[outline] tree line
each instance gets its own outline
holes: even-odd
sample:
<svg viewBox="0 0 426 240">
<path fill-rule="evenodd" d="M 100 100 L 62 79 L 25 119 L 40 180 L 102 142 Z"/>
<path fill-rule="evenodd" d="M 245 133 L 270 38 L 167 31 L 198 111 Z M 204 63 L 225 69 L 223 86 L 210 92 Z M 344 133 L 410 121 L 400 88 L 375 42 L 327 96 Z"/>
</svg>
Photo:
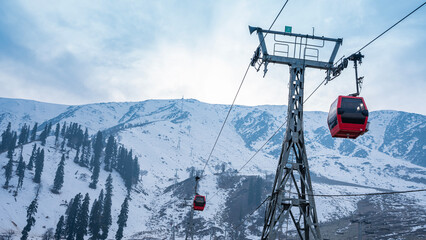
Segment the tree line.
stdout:
<svg viewBox="0 0 426 240">
<path fill-rule="evenodd" d="M 10 181 L 13 175 L 13 168 L 15 162 L 18 183 L 14 194 L 15 198 L 22 187 L 26 169 L 34 172 L 33 182 L 40 184 L 44 165 L 45 152 L 43 147 L 38 146 L 36 141 L 40 141 L 40 146 L 45 146 L 47 137 L 55 135 L 55 146 L 61 149 L 63 153 L 57 167 L 54 180 L 51 189 L 52 193 L 59 194 L 64 182 L 65 166 L 66 161 L 65 146 L 77 150 L 73 161 L 79 165 L 88 168 L 92 173 L 91 180 L 89 187 L 96 189 L 102 164 L 105 171 L 111 172 L 115 170 L 120 174 L 129 192 L 122 205 L 117 223 L 119 227 L 116 233 L 116 239 L 123 239 L 123 230 L 126 225 L 131 186 L 138 183 L 140 169 L 137 156 L 133 156 L 132 151 L 119 144 L 111 134 L 105 143 L 101 130 L 95 135 L 90 138 L 87 127 L 83 133 L 82 126 L 76 123 L 65 124 L 57 123 L 54 133 L 51 129 L 53 124 L 49 123 L 45 124 L 41 133 L 37 136 L 38 123 L 35 123 L 32 129 L 26 123 L 21 129 L 19 135 L 11 129 L 11 122 L 1 134 L 0 153 L 7 151 L 8 162 L 4 167 L 5 182 L 3 186 L 8 190 Z M 80 193 L 70 200 L 65 215 L 60 218 L 54 235 L 54 239 L 84 239 L 84 236 L 89 235 L 91 239 L 106 239 L 111 225 L 112 185 L 111 173 L 107 180 L 105 192 L 101 190 L 99 197 L 95 199 L 89 212 L 90 198 L 88 194 L 84 196 Z M 34 216 L 37 211 L 38 201 L 38 193 L 27 209 L 27 223 L 22 232 L 22 240 L 28 239 L 28 234 L 35 222 Z M 28 164 L 23 160 L 23 145 L 34 142 Z M 20 149 L 18 160 L 14 162 L 14 154 L 16 149 Z"/>
<path fill-rule="evenodd" d="M 100 192 L 98 198 L 93 201 L 91 208 L 89 212 L 90 199 L 89 194 L 86 193 L 84 197 L 81 193 L 79 193 L 69 201 L 65 214 L 61 216 L 57 224 L 54 236 L 54 239 L 82 240 L 87 236 L 91 239 L 95 240 L 102 239 L 102 240 L 107 239 L 109 230 L 112 223 L 111 211 L 112 201 L 112 190 L 113 188 L 111 175 L 109 175 L 106 181 L 105 190 L 105 195 L 103 188 Z M 115 237 L 118 240 L 122 239 L 123 235 L 123 230 L 127 223 L 129 194 L 127 196 L 122 204 L 119 217 L 117 221 L 118 227 Z"/>
<path fill-rule="evenodd" d="M 103 189 L 101 190 L 98 198 L 93 201 L 91 209 L 90 206 L 90 197 L 87 192 L 84 197 L 80 192 L 68 202 L 65 214 L 60 217 L 57 223 L 55 232 L 52 235 L 48 229 L 49 235 L 51 234 L 53 239 L 58 240 L 64 239 L 69 240 L 84 240 L 87 235 L 90 240 L 104 240 L 108 238 L 109 229 L 112 224 L 112 216 L 111 216 L 113 181 L 111 175 L 109 175 L 106 181 L 105 188 L 105 195 Z M 26 224 L 21 233 L 21 240 L 27 240 L 32 227 L 36 223 L 35 214 L 37 213 L 39 192 L 37 191 L 36 195 L 27 208 L 27 219 Z M 127 224 L 129 207 L 128 203 L 130 199 L 130 195 L 128 194 L 122 203 L 120 213 L 117 220 L 118 228 L 114 238 L 117 240 L 122 240 L 124 228 Z"/>
<path fill-rule="evenodd" d="M 98 131 L 94 136 L 90 137 L 87 128 L 83 132 L 82 125 L 75 123 L 67 124 L 65 121 L 63 124 L 57 123 L 53 133 L 51 123 L 44 124 L 41 133 L 37 136 L 38 123 L 35 123 L 31 131 L 29 125 L 24 124 L 19 133 L 11 130 L 11 123 L 9 122 L 6 129 L 2 134 L 2 140 L 0 144 L 0 152 L 7 151 L 7 155 L 9 162 L 4 167 L 6 180 L 3 187 L 7 189 L 9 186 L 9 182 L 12 177 L 14 159 L 13 156 L 16 148 L 20 147 L 21 151 L 18 164 L 16 171 L 19 178 L 19 184 L 22 188 L 22 183 L 25 173 L 25 168 L 32 171 L 35 167 L 35 173 L 34 182 L 39 183 L 43 169 L 44 159 L 44 149 L 37 148 L 36 144 L 33 145 L 33 150 L 27 165 L 23 160 L 22 154 L 23 144 L 39 141 L 42 146 L 46 145 L 47 136 L 55 135 L 55 146 L 59 147 L 60 138 L 63 138 L 60 147 L 65 153 L 65 146 L 76 150 L 76 154 L 73 161 L 83 167 L 89 168 L 92 173 L 89 187 L 96 189 L 102 164 L 105 171 L 111 172 L 115 170 L 119 173 L 129 191 L 133 185 L 137 184 L 140 174 L 140 167 L 137 156 L 133 156 L 132 151 L 117 143 L 114 136 L 110 135 L 105 143 L 102 132 Z M 58 165 L 52 192 L 59 193 L 63 183 L 64 168 L 65 162 L 61 160 Z"/>
</svg>

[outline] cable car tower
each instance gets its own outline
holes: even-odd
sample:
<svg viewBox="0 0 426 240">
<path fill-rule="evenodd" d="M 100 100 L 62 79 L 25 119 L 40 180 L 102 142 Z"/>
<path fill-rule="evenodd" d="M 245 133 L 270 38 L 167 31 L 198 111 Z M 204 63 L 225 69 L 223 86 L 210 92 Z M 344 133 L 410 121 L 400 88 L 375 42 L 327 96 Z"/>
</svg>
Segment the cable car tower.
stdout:
<svg viewBox="0 0 426 240">
<path fill-rule="evenodd" d="M 250 34 L 257 32 L 260 43 L 253 56 L 251 64 L 258 71 L 263 64 L 266 75 L 268 63 L 272 63 L 288 65 L 290 68 L 289 91 L 286 129 L 271 195 L 266 210 L 263 230 L 261 239 L 275 239 L 285 220 L 291 218 L 300 239 L 322 239 L 321 236 L 309 170 L 304 138 L 303 127 L 304 72 L 306 68 L 322 69 L 327 71 L 327 80 L 332 72 L 335 58 L 339 48 L 342 43 L 342 39 L 338 39 L 309 35 L 291 33 L 291 27 L 286 27 L 284 32 L 268 30 L 249 26 Z M 324 47 L 326 43 L 334 45 L 330 58 L 324 62 L 319 60 L 319 50 Z M 266 34 L 273 34 L 274 46 L 272 53 L 268 52 L 265 41 Z M 296 194 L 289 192 L 292 184 L 295 188 Z"/>
</svg>

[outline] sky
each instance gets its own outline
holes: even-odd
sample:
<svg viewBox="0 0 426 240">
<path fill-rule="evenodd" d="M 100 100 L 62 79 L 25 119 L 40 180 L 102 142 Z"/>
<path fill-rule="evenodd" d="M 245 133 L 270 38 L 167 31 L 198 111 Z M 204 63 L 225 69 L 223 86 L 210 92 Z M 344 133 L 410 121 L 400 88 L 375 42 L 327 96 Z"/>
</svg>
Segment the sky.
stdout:
<svg viewBox="0 0 426 240">
<path fill-rule="evenodd" d="M 186 0 L 132 1 L 17 1 L 0 1 L 0 97 L 29 99 L 46 102 L 72 105 L 105 102 L 141 101 L 149 99 L 168 99 L 193 98 L 205 102 L 219 104 L 231 104 L 253 53 L 259 43 L 256 34 L 249 35 L 248 25 L 268 28 L 285 1 L 219 0 L 190 1 Z M 426 5 L 362 51 L 365 57 L 358 73 L 365 78 L 361 94 L 370 110 L 382 110 L 387 109 L 426 114 Z M 353 1 L 327 0 L 290 0 L 272 30 L 283 31 L 285 26 L 292 26 L 294 33 L 311 34 L 344 39 L 336 58 L 350 55 L 424 2 L 410 1 L 365 0 Z M 241 105 L 287 104 L 289 69 L 286 65 L 270 64 L 266 76 L 251 67 L 235 103 Z M 305 104 L 305 110 L 316 111 L 328 111 L 330 105 L 338 95 L 345 95 L 355 92 L 354 70 L 351 64 L 339 77 L 319 89 Z M 311 93 L 325 77 L 324 71 L 308 69 L 305 75 L 305 94 Z M 327 49 L 321 49 L 320 57 L 329 56 Z M 268 41 L 274 40 L 270 34 Z"/>
</svg>

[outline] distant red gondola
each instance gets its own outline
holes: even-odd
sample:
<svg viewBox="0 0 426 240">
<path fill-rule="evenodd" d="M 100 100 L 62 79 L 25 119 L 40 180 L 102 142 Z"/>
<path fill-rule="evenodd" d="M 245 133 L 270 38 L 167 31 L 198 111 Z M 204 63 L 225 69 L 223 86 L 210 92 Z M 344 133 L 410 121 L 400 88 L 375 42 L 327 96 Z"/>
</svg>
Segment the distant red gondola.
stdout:
<svg viewBox="0 0 426 240">
<path fill-rule="evenodd" d="M 193 209 L 199 211 L 203 211 L 205 207 L 206 203 L 206 199 L 205 196 L 200 195 L 196 195 L 193 202 Z"/>
<path fill-rule="evenodd" d="M 331 105 L 330 110 L 328 116 L 328 124 L 332 137 L 343 138 L 349 138 L 354 139 L 368 131 L 368 110 L 363 98 L 362 97 L 344 96 L 339 96 Z"/>
</svg>

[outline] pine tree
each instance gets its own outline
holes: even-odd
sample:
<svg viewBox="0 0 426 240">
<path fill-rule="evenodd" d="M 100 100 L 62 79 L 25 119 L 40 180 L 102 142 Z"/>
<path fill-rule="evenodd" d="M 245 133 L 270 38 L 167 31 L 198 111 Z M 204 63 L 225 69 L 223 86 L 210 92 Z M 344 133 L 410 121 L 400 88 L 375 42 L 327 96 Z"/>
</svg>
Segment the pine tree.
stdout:
<svg viewBox="0 0 426 240">
<path fill-rule="evenodd" d="M 87 126 L 86 128 L 82 139 L 82 143 L 84 147 L 85 153 L 85 157 L 84 161 L 87 168 L 90 164 L 89 163 L 89 161 L 91 157 L 91 142 L 89 140 L 89 136 Z"/>
<path fill-rule="evenodd" d="M 76 153 L 76 154 L 73 161 L 76 163 L 79 163 L 79 157 L 80 147 L 78 147 Z"/>
<path fill-rule="evenodd" d="M 81 146 L 81 153 L 80 162 L 80 166 L 87 167 L 89 167 L 90 163 L 89 164 L 90 156 L 90 144 L 88 131 L 87 127 L 83 136 L 80 129 L 78 136 L 79 134 L 79 139 L 77 145 L 77 147 Z"/>
<path fill-rule="evenodd" d="M 40 152 L 38 148 L 37 152 L 37 156 L 35 160 L 35 173 L 33 181 L 36 183 L 40 183 L 41 181 L 41 175 L 43 170 L 44 164 L 44 150 L 43 148 Z"/>
<path fill-rule="evenodd" d="M 105 150 L 105 154 L 104 163 L 105 163 L 104 170 L 109 171 L 111 171 L 111 162 L 113 155 L 115 140 L 113 136 L 111 135 L 110 135 L 107 142 Z"/>
<path fill-rule="evenodd" d="M 12 139 L 11 126 L 11 122 L 9 122 L 6 129 L 2 134 L 2 141 L 0 145 L 0 152 L 2 152 L 9 149 L 10 143 Z"/>
<path fill-rule="evenodd" d="M 94 152 L 94 158 L 99 160 L 100 159 L 103 148 L 103 139 L 102 132 L 100 131 L 98 131 L 96 137 L 93 148 Z"/>
<path fill-rule="evenodd" d="M 114 141 L 113 148 L 112 156 L 111 161 L 111 169 L 114 168 L 116 169 L 118 156 L 118 146 L 116 141 Z"/>
<path fill-rule="evenodd" d="M 66 239 L 69 240 L 73 240 L 75 239 L 76 231 L 77 224 L 76 224 L 79 211 L 81 207 L 81 200 L 82 196 L 79 192 L 71 201 L 70 199 L 69 209 L 67 209 L 67 214 L 66 212 L 67 217 L 66 221 L 65 230 Z"/>
<path fill-rule="evenodd" d="M 36 140 L 36 136 L 38 125 L 37 121 L 34 125 L 34 126 L 31 132 L 31 141 L 35 141 Z"/>
<path fill-rule="evenodd" d="M 140 170 L 140 166 L 138 162 L 138 158 L 136 155 L 133 161 L 132 174 L 132 184 L 137 184 L 138 180 L 139 180 Z"/>
<path fill-rule="evenodd" d="M 120 145 L 116 155 L 114 152 L 111 164 L 111 166 L 120 173 L 120 175 L 124 181 L 125 185 L 130 192 L 132 185 L 137 183 L 139 179 L 140 171 L 138 160 L 136 156 L 133 158 L 132 150 L 128 151 L 127 149 Z M 195 170 L 193 168 L 190 173 L 193 175 Z"/>
<path fill-rule="evenodd" d="M 55 145 L 57 142 L 59 137 L 60 129 L 60 125 L 61 124 L 57 123 L 55 133 Z"/>
<path fill-rule="evenodd" d="M 54 238 L 56 240 L 61 240 L 62 236 L 63 236 L 64 228 L 64 216 L 62 215 L 59 220 L 57 224 L 55 233 Z"/>
<path fill-rule="evenodd" d="M 89 239 L 94 240 L 100 239 L 101 235 L 100 233 L 101 227 L 101 221 L 104 197 L 103 194 L 103 190 L 101 190 L 100 194 L 97 200 L 94 201 L 90 214 L 89 231 L 89 232 L 91 236 Z"/>
<path fill-rule="evenodd" d="M 123 169 L 123 176 L 125 180 L 125 185 L 129 191 L 130 191 L 133 181 L 133 165 L 132 150 L 130 150 L 130 151 L 126 157 L 125 157 Z"/>
<path fill-rule="evenodd" d="M 106 190 L 104 202 L 103 206 L 101 222 L 101 226 L 102 232 L 101 239 L 105 239 L 108 237 L 109 227 L 111 226 L 112 222 L 111 212 L 112 202 L 112 196 L 113 184 L 112 186 L 113 180 L 111 175 L 110 173 L 106 181 Z"/>
<path fill-rule="evenodd" d="M 87 127 L 82 141 L 82 154 L 80 160 L 80 165 L 85 167 L 89 167 L 91 164 L 90 165 L 91 151 L 90 142 L 88 138 L 88 132 Z"/>
<path fill-rule="evenodd" d="M 19 137 L 18 144 L 21 145 L 25 143 L 26 143 L 27 139 L 28 139 L 27 132 L 27 126 L 25 123 L 24 125 L 21 129 L 21 131 L 19 135 Z"/>
<path fill-rule="evenodd" d="M 120 240 L 123 238 L 123 234 L 124 228 L 125 227 L 127 226 L 128 212 L 129 211 L 128 206 L 129 208 L 128 203 L 129 197 L 127 196 L 121 206 L 120 214 L 119 214 L 117 222 L 118 226 L 118 229 L 115 236 L 116 240 Z"/>
<path fill-rule="evenodd" d="M 87 167 L 91 166 L 90 165 L 91 150 L 89 138 L 88 129 L 86 128 L 84 135 L 81 136 L 82 139 L 79 142 L 78 146 L 80 145 L 82 146 L 81 153 L 80 162 L 80 166 Z M 79 132 L 81 133 L 81 129 Z"/>
<path fill-rule="evenodd" d="M 17 176 L 18 174 L 18 178 L 17 191 L 20 188 L 22 188 L 24 176 L 25 176 L 25 170 L 26 168 L 25 163 L 23 159 L 22 152 L 21 153 L 18 164 L 16 172 Z"/>
<path fill-rule="evenodd" d="M 123 146 L 119 146 L 118 149 L 116 159 L 114 166 L 114 167 L 120 174 L 121 175 L 122 173 L 123 167 L 123 162 L 125 158 L 126 155 L 127 157 L 127 148 L 126 150 Z M 124 178 L 123 179 L 124 181 Z"/>
<path fill-rule="evenodd" d="M 89 195 L 87 192 L 86 194 L 77 217 L 76 228 L 76 240 L 84 240 L 84 236 L 87 235 L 87 230 L 89 218 L 89 208 L 90 200 Z"/>
<path fill-rule="evenodd" d="M 91 171 L 92 171 L 94 167 L 94 161 L 95 163 L 94 158 L 94 156 L 92 156 L 90 161 L 89 168 Z"/>
<path fill-rule="evenodd" d="M 52 127 L 52 123 L 50 122 L 49 121 L 47 129 L 47 133 L 46 136 L 48 137 L 50 135 Z"/>
<path fill-rule="evenodd" d="M 16 147 L 17 139 L 17 133 L 13 131 L 12 134 L 12 138 L 9 144 L 9 149 L 12 149 L 13 152 L 15 147 Z"/>
<path fill-rule="evenodd" d="M 12 159 L 13 157 L 13 156 L 14 150 L 13 152 L 14 149 L 13 148 L 9 148 L 7 152 L 7 158 Z"/>
<path fill-rule="evenodd" d="M 91 178 L 92 182 L 89 185 L 90 188 L 96 189 L 96 186 L 98 181 L 100 169 L 100 160 L 98 159 L 94 159 L 94 165 L 92 174 Z"/>
<path fill-rule="evenodd" d="M 63 185 L 64 179 L 64 172 L 65 158 L 65 154 L 63 154 L 57 168 L 54 180 L 54 182 L 53 186 L 51 190 L 53 193 L 58 194 L 61 189 Z"/>
<path fill-rule="evenodd" d="M 72 206 L 72 205 L 74 198 L 71 198 L 68 204 L 67 203 L 67 208 L 65 212 L 65 220 L 66 220 L 71 210 Z M 65 222 L 66 224 L 66 221 Z"/>
<path fill-rule="evenodd" d="M 36 196 L 31 203 L 27 208 L 27 223 L 25 227 L 23 228 L 21 240 L 25 240 L 28 238 L 28 234 L 30 231 L 33 225 L 35 224 L 36 220 L 34 217 L 34 216 L 37 212 L 38 204 L 38 191 L 36 195 Z"/>
<path fill-rule="evenodd" d="M 100 211 L 99 207 L 100 209 L 99 203 L 97 199 L 95 199 L 92 205 L 91 212 L 90 210 L 89 227 L 89 232 L 91 237 L 88 239 L 95 240 L 100 236 L 100 227 L 98 223 L 99 216 L 101 211 Z"/>
<path fill-rule="evenodd" d="M 9 158 L 9 160 L 7 164 L 4 168 L 5 168 L 5 176 L 6 180 L 4 186 L 2 186 L 6 189 L 8 189 L 9 185 L 9 182 L 12 176 L 13 170 L 13 158 Z"/>
<path fill-rule="evenodd" d="M 64 122 L 63 127 L 62 125 L 61 132 L 60 133 L 63 138 L 65 138 L 66 130 L 66 122 Z"/>
<path fill-rule="evenodd" d="M 71 212 L 71 216 L 72 214 L 72 210 L 74 198 L 71 198 L 67 205 L 67 208 L 65 212 L 65 217 L 63 230 L 62 234 L 65 239 L 66 235 L 67 231 L 68 233 L 68 227 L 67 223 L 68 224 L 67 220 L 69 217 Z"/>
<path fill-rule="evenodd" d="M 85 130 L 82 141 L 83 141 L 83 144 L 88 146 L 90 145 L 89 138 L 88 129 L 86 126 Z"/>
<path fill-rule="evenodd" d="M 103 188 L 100 192 L 99 196 L 98 197 L 98 201 L 100 205 L 101 206 L 100 211 L 102 211 L 104 202 L 104 191 Z"/>
<path fill-rule="evenodd" d="M 48 138 L 49 132 L 48 134 L 49 128 L 48 130 L 48 125 L 46 124 L 44 129 L 41 133 L 39 137 L 42 146 L 45 146 L 46 140 L 47 136 Z"/>
<path fill-rule="evenodd" d="M 30 126 L 28 126 L 27 129 L 27 140 L 26 141 L 27 143 L 30 142 L 31 135 L 30 131 L 31 132 Z"/>
<path fill-rule="evenodd" d="M 33 146 L 33 148 L 32 153 L 30 157 L 29 161 L 27 165 L 27 168 L 28 170 L 32 170 L 33 168 L 34 162 L 36 158 L 37 154 L 37 147 L 35 143 Z"/>
</svg>

